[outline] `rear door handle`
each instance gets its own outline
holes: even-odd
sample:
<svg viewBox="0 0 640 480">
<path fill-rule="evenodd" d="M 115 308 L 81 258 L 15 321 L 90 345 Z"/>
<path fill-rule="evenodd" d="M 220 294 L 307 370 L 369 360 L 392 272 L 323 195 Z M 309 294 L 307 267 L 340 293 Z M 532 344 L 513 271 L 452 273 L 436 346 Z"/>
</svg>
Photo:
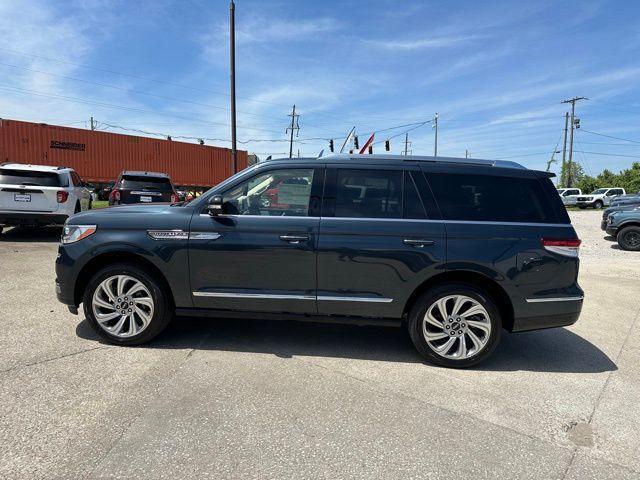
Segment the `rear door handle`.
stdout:
<svg viewBox="0 0 640 480">
<path fill-rule="evenodd" d="M 416 248 L 422 248 L 425 246 L 431 246 L 435 244 L 435 241 L 431 240 L 421 239 L 404 239 L 403 242 L 406 245 L 412 246 Z"/>
<path fill-rule="evenodd" d="M 283 241 L 285 241 L 292 244 L 298 244 L 303 241 L 307 241 L 309 240 L 309 236 L 305 235 L 281 235 L 279 238 Z"/>
</svg>

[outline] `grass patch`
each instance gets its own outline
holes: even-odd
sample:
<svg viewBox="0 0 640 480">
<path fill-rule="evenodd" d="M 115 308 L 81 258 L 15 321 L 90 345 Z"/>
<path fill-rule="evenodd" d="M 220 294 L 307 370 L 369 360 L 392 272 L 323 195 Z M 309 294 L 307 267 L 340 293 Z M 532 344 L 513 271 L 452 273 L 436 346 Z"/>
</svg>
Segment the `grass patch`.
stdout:
<svg viewBox="0 0 640 480">
<path fill-rule="evenodd" d="M 100 209 L 105 208 L 109 206 L 107 200 L 102 201 L 98 200 L 92 202 L 92 209 Z"/>
</svg>

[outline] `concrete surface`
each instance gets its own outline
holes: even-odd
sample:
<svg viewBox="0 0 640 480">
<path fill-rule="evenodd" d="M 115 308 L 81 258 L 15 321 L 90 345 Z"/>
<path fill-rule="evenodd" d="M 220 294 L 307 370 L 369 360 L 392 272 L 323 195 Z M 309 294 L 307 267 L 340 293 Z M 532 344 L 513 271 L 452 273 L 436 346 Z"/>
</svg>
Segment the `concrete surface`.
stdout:
<svg viewBox="0 0 640 480">
<path fill-rule="evenodd" d="M 101 343 L 81 316 L 73 316 L 55 300 L 53 267 L 58 231 L 10 230 L 0 237 L 0 478 L 439 478 L 546 478 L 596 479 L 640 478 L 640 254 L 618 250 L 599 230 L 599 212 L 581 211 L 570 213 L 583 243 L 580 281 L 587 294 L 582 317 L 576 325 L 566 328 L 504 336 L 493 358 L 476 368 L 460 372 L 424 364 L 400 329 L 258 321 L 179 319 L 150 346 L 135 348 L 112 347 Z"/>
</svg>

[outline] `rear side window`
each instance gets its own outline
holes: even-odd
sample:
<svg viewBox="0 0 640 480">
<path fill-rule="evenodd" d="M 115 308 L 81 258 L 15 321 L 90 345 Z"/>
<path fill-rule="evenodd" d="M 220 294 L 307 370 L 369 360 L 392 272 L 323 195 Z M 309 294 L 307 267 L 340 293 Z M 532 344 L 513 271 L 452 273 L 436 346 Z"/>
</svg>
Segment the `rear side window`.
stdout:
<svg viewBox="0 0 640 480">
<path fill-rule="evenodd" d="M 142 176 L 124 175 L 120 183 L 120 188 L 127 190 L 142 190 L 169 191 L 173 190 L 170 180 L 165 177 L 154 177 Z"/>
<path fill-rule="evenodd" d="M 338 169 L 336 183 L 336 196 L 335 217 L 374 218 L 402 218 L 402 202 L 403 172 L 398 170 L 388 170 Z"/>
<path fill-rule="evenodd" d="M 0 169 L 0 184 L 22 185 L 29 186 L 65 187 L 68 186 L 68 182 L 60 177 L 56 172 L 47 172 L 23 170 L 4 169 Z"/>
<path fill-rule="evenodd" d="M 553 207 L 548 200 L 539 180 L 534 178 L 520 178 L 485 175 L 451 174 L 434 173 L 429 175 L 430 184 L 445 220 L 518 222 L 531 223 L 554 223 L 556 219 Z"/>
</svg>

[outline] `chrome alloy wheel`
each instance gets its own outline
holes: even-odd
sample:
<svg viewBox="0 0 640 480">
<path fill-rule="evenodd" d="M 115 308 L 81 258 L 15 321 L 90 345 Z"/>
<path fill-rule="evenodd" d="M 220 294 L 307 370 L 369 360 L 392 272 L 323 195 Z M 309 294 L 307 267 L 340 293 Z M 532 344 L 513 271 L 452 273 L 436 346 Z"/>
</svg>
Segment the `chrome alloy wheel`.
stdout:
<svg viewBox="0 0 640 480">
<path fill-rule="evenodd" d="M 462 295 L 450 295 L 441 298 L 434 302 L 428 309 L 423 319 L 422 328 L 424 337 L 428 345 L 437 355 L 454 360 L 466 359 L 477 354 L 485 347 L 489 340 L 491 332 L 491 324 L 488 312 L 478 301 L 470 297 Z"/>
<path fill-rule="evenodd" d="M 96 320 L 102 329 L 112 335 L 123 338 L 134 336 L 145 330 L 153 318 L 154 310 L 154 302 L 148 289 L 142 282 L 135 278 L 127 275 L 114 275 L 101 282 L 94 292 L 92 299 L 92 310 Z"/>
</svg>

